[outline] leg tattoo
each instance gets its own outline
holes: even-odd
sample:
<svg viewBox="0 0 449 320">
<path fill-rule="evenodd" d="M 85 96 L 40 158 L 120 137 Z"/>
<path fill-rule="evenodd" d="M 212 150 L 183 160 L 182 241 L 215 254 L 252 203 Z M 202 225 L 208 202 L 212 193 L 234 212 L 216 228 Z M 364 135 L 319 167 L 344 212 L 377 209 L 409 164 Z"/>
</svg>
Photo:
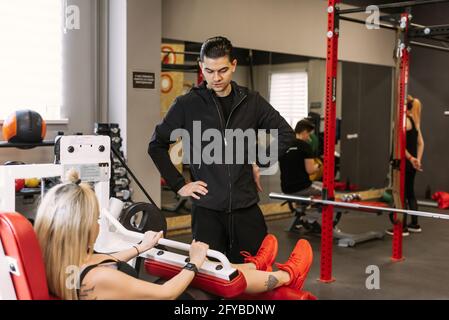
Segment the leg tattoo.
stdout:
<svg viewBox="0 0 449 320">
<path fill-rule="evenodd" d="M 266 286 L 268 291 L 270 291 L 274 289 L 279 282 L 279 280 L 274 276 L 269 274 L 268 279 L 265 283 L 265 287 Z"/>
</svg>

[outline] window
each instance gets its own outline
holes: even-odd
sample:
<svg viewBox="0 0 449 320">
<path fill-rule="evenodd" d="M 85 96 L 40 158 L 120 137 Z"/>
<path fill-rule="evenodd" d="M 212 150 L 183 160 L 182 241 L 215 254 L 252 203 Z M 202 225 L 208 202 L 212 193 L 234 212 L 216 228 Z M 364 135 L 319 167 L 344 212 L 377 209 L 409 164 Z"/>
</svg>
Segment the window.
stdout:
<svg viewBox="0 0 449 320">
<path fill-rule="evenodd" d="M 307 72 L 275 72 L 271 74 L 270 85 L 270 104 L 279 111 L 279 112 L 294 129 L 298 121 L 308 116 L 308 77 Z"/>
<path fill-rule="evenodd" d="M 7 115 L 18 109 L 31 109 L 39 112 L 45 120 L 57 120 L 61 118 L 60 111 L 62 104 L 62 90 L 63 18 L 63 5 L 61 0 L 0 0 L 0 120 L 5 119 Z"/>
</svg>

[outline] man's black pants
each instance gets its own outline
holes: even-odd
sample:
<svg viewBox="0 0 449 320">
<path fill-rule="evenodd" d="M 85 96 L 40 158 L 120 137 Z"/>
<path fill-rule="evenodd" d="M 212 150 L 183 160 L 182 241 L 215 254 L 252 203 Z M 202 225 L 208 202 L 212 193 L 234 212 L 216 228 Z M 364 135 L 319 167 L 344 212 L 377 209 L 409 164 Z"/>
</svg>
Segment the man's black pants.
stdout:
<svg viewBox="0 0 449 320">
<path fill-rule="evenodd" d="M 243 257 L 239 251 L 248 251 L 251 255 L 255 255 L 267 233 L 267 227 L 261 210 L 257 204 L 250 207 L 233 211 L 230 213 L 223 211 L 218 211 L 193 205 L 192 208 L 192 231 L 194 239 L 208 244 L 211 249 L 219 251 L 225 254 L 232 263 L 243 263 Z"/>
</svg>

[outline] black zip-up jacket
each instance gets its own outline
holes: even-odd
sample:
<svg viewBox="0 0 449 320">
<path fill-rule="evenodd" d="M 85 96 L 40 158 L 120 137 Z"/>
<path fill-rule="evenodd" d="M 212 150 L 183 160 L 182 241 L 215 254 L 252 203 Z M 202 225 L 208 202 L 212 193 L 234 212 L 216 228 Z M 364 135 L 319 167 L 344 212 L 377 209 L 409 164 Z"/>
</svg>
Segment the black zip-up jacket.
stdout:
<svg viewBox="0 0 449 320">
<path fill-rule="evenodd" d="M 176 99 L 163 120 L 156 128 L 149 144 L 148 152 L 161 174 L 172 189 L 176 192 L 183 187 L 186 183 L 183 177 L 172 163 L 168 152 L 170 144 L 177 142 L 169 140 L 173 130 L 181 128 L 187 130 L 190 135 L 191 162 L 193 162 L 193 153 L 200 151 L 193 149 L 193 121 L 201 121 L 201 137 L 205 129 L 218 129 L 221 133 L 221 140 L 225 129 L 240 129 L 244 131 L 248 129 L 278 129 L 278 159 L 295 141 L 295 136 L 291 127 L 279 113 L 263 98 L 256 92 L 251 91 L 244 87 L 238 86 L 235 82 L 231 82 L 234 105 L 227 122 L 224 118 L 221 106 L 214 92 L 208 88 L 204 82 L 197 87 L 192 88 L 188 93 Z M 259 198 L 253 176 L 252 165 L 245 161 L 245 164 L 205 164 L 201 158 L 201 164 L 189 163 L 193 181 L 206 181 L 208 192 L 206 196 L 200 195 L 200 200 L 191 199 L 196 205 L 210 209 L 229 212 L 251 206 L 259 202 Z M 201 150 L 211 142 L 201 141 Z M 226 143 L 222 139 L 223 147 Z"/>
</svg>

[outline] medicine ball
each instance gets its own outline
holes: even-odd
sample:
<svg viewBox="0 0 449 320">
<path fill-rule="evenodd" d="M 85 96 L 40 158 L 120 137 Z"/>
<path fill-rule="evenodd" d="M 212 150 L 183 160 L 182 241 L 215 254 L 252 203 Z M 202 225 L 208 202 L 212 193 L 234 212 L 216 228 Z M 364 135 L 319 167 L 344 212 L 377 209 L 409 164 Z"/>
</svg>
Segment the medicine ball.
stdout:
<svg viewBox="0 0 449 320">
<path fill-rule="evenodd" d="M 46 123 L 38 113 L 34 111 L 30 110 L 19 110 L 9 115 L 4 122 L 3 127 L 3 135 L 4 139 L 11 143 L 37 143 L 42 142 L 46 134 Z"/>
</svg>

